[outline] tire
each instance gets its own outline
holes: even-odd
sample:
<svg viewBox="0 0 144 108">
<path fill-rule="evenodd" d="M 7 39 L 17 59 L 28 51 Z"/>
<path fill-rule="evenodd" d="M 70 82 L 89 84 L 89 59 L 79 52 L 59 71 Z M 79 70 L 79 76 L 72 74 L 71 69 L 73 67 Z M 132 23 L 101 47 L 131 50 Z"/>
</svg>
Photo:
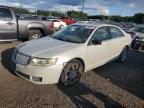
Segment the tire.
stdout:
<svg viewBox="0 0 144 108">
<path fill-rule="evenodd" d="M 64 86 L 69 86 L 73 85 L 78 82 L 79 82 L 80 79 L 83 72 L 84 67 L 81 62 L 75 59 L 71 60 L 73 61 L 68 62 L 66 66 L 64 68 L 61 74 L 60 78 L 59 83 Z"/>
<path fill-rule="evenodd" d="M 59 28 L 62 29 L 65 27 L 62 25 L 61 24 Z"/>
<path fill-rule="evenodd" d="M 43 36 L 43 34 L 39 31 L 41 30 L 36 29 L 32 29 L 28 31 L 28 40 L 38 39 L 39 38 Z"/>
<path fill-rule="evenodd" d="M 127 59 L 129 50 L 126 46 L 121 53 L 118 59 L 119 62 L 125 62 Z"/>
</svg>

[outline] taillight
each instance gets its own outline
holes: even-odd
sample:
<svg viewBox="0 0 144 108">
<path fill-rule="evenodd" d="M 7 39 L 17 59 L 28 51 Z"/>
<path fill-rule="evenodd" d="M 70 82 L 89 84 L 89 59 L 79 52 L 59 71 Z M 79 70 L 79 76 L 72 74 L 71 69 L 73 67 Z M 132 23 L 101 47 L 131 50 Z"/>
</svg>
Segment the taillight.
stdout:
<svg viewBox="0 0 144 108">
<path fill-rule="evenodd" d="M 54 31 L 54 24 L 52 20 L 49 26 L 50 30 L 53 31 Z"/>
</svg>

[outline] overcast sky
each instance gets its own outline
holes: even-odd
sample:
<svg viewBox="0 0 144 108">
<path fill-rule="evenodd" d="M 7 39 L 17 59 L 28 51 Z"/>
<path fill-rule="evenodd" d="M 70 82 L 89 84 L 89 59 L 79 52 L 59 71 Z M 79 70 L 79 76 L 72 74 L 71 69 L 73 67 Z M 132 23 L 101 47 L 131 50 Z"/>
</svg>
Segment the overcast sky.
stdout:
<svg viewBox="0 0 144 108">
<path fill-rule="evenodd" d="M 84 0 L 85 1 L 84 3 L 85 7 L 84 12 L 88 13 L 90 15 L 100 15 L 98 14 L 107 15 L 119 15 L 130 16 L 136 13 L 140 12 L 144 13 L 144 0 Z M 25 8 L 37 9 L 50 10 L 56 10 L 64 12 L 69 10 L 73 10 L 80 11 L 82 10 L 82 6 L 83 0 L 25 0 L 21 0 L 21 6 Z M 16 6 L 19 7 L 20 5 L 20 0 L 0 0 L 0 5 Z"/>
</svg>

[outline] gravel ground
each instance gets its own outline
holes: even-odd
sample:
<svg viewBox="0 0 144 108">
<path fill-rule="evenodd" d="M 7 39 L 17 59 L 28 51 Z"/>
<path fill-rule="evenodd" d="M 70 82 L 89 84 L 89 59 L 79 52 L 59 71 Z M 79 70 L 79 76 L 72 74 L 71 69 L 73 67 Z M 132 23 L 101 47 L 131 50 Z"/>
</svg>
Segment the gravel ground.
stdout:
<svg viewBox="0 0 144 108">
<path fill-rule="evenodd" d="M 143 67 L 144 61 L 144 54 L 139 52 L 135 52 L 131 51 L 129 56 L 129 60 L 127 62 L 123 63 L 112 62 L 86 73 L 83 77 L 81 81 L 77 84 L 71 87 L 66 88 L 56 85 L 36 85 L 24 80 L 13 74 L 10 67 L 11 59 L 12 52 L 14 47 L 21 42 L 13 42 L 15 43 L 0 44 L 0 54 L 1 52 L 0 60 L 1 58 L 0 67 L 0 108 L 144 108 L 144 66 Z"/>
</svg>

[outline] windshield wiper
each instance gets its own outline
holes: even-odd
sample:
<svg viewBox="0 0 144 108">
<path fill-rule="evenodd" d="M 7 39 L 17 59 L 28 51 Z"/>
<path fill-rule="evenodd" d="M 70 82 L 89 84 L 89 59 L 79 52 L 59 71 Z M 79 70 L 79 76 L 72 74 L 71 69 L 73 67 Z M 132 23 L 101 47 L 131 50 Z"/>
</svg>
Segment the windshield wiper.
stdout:
<svg viewBox="0 0 144 108">
<path fill-rule="evenodd" d="M 81 43 L 83 42 L 78 42 L 67 39 L 57 38 L 56 37 L 52 37 L 52 38 L 63 41 L 73 43 Z"/>
</svg>

